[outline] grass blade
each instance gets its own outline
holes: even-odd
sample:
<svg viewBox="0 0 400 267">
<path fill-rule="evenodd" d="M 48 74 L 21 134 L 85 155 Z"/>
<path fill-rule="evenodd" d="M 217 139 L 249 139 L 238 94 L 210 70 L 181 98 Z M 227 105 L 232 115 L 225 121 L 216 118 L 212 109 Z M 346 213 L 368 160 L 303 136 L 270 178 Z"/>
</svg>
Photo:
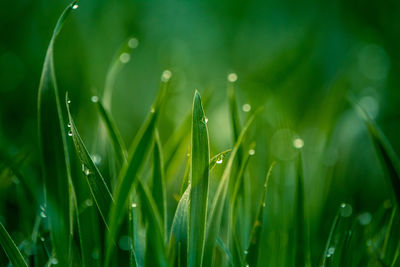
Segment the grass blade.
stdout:
<svg viewBox="0 0 400 267">
<path fill-rule="evenodd" d="M 206 223 L 208 195 L 209 171 L 209 144 L 207 124 L 206 118 L 202 107 L 200 94 L 196 90 L 193 102 L 192 136 L 191 171 L 191 175 L 190 180 L 191 186 L 189 212 L 189 266 L 202 266 Z"/>
<path fill-rule="evenodd" d="M 51 235 L 54 251 L 61 265 L 68 265 L 72 261 L 70 257 L 71 253 L 72 235 L 72 213 L 71 199 L 73 194 L 70 173 L 67 145 L 64 122 L 60 102 L 54 67 L 53 51 L 54 43 L 66 19 L 73 9 L 77 1 L 73 1 L 62 13 L 57 22 L 46 53 L 39 86 L 38 99 L 38 119 L 39 141 L 41 152 L 41 159 L 45 188 L 45 192 L 48 218 L 51 230 Z"/>
<path fill-rule="evenodd" d="M 92 159 L 89 153 L 80 136 L 70 112 L 69 102 L 67 93 L 66 98 L 66 103 L 69 120 L 69 124 L 70 130 L 69 135 L 71 135 L 73 140 L 78 157 L 81 162 L 82 170 L 85 176 L 89 186 L 92 195 L 94 200 L 105 223 L 107 226 L 107 220 L 106 220 L 109 210 L 110 206 L 114 202 L 111 194 L 100 172 L 95 164 Z"/>
<path fill-rule="evenodd" d="M 241 130 L 241 126 L 237 108 L 237 102 L 235 92 L 235 87 L 234 85 L 236 81 L 237 77 L 235 73 L 232 73 L 228 75 L 228 85 L 227 87 L 229 103 L 229 109 L 231 117 L 232 130 L 233 134 L 233 143 L 235 144 L 237 141 L 239 137 Z M 239 146 L 237 154 L 238 154 L 237 158 L 238 164 L 239 167 L 241 165 L 242 155 L 242 150 L 241 146 Z"/>
<path fill-rule="evenodd" d="M 229 179 L 231 175 L 232 166 L 234 161 L 237 156 L 237 152 L 250 126 L 254 120 L 256 115 L 263 109 L 260 108 L 251 116 L 245 126 L 241 132 L 237 141 L 234 146 L 227 164 L 222 177 L 214 198 L 207 221 L 206 237 L 205 244 L 204 255 L 204 260 L 203 262 L 204 266 L 211 266 L 212 262 L 214 245 L 216 241 L 219 231 L 220 227 L 223 208 L 225 201 L 227 193 Z"/>
<path fill-rule="evenodd" d="M 264 187 L 260 203 L 259 204 L 256 219 L 253 225 L 252 231 L 251 232 L 249 244 L 247 248 L 247 253 L 245 253 L 245 257 L 244 261 L 247 266 L 257 266 L 259 246 L 261 239 L 261 233 L 263 228 L 264 212 L 266 204 L 265 204 L 267 192 L 267 187 L 271 174 L 276 162 L 273 162 L 269 169 L 265 180 Z"/>
<path fill-rule="evenodd" d="M 218 164 L 221 164 L 223 160 L 226 156 L 228 153 L 232 151 L 232 149 L 228 149 L 228 150 L 223 151 L 217 154 L 210 159 L 209 167 L 210 171 Z"/>
<path fill-rule="evenodd" d="M 106 237 L 106 251 L 105 266 L 108 266 L 110 262 L 110 258 L 114 247 L 114 241 L 119 227 L 124 217 L 125 212 L 125 208 L 128 204 L 129 196 L 133 189 L 134 185 L 137 180 L 137 176 L 144 164 L 147 155 L 151 147 L 156 122 L 159 115 L 159 110 L 163 102 L 168 83 L 168 79 L 162 79 L 161 87 L 148 117 L 136 136 L 131 146 L 129 153 L 127 164 L 124 164 L 120 172 L 117 186 L 113 194 L 115 202 L 115 205 L 111 208 L 108 220 L 109 230 Z"/>
<path fill-rule="evenodd" d="M 16 267 L 26 267 L 28 266 L 23 257 L 21 253 L 18 249 L 16 245 L 4 227 L 0 222 L 0 243 L 6 253 L 12 264 Z"/>
</svg>

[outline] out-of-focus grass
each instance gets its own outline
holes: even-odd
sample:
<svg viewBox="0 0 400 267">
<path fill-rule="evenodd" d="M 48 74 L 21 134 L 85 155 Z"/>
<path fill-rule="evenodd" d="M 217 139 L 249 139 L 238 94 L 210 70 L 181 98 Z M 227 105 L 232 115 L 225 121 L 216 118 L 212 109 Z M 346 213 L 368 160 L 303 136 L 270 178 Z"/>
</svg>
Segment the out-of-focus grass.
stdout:
<svg viewBox="0 0 400 267">
<path fill-rule="evenodd" d="M 45 51 L 60 4 L 36 1 L 34 5 L 24 2 L 2 8 L 0 30 L 8 37 L 0 42 L 0 219 L 2 230 L 0 264 L 24 265 L 21 255 L 29 265 L 120 266 L 200 266 L 247 266 L 301 266 L 305 265 L 356 266 L 397 266 L 400 252 L 398 215 L 399 181 L 397 152 L 399 148 L 397 119 L 399 55 L 397 49 L 400 39 L 394 32 L 398 24 L 398 2 L 362 4 L 335 1 L 323 6 L 314 0 L 306 3 L 270 1 L 237 1 L 179 3 L 175 1 L 122 2 L 108 1 L 73 3 L 69 5 L 54 32 L 55 39 L 67 14 L 72 13 L 55 43 L 53 38 Z M 346 100 L 350 91 L 365 114 L 366 125 Z M 202 92 L 203 107 L 197 92 L 191 109 L 194 87 Z M 16 14 L 32 22 L 22 24 L 11 15 Z M 70 93 L 67 113 L 63 97 L 66 91 Z M 39 112 L 36 118 L 36 95 L 39 86 Z M 157 96 L 158 75 L 163 71 L 160 90 Z M 267 176 L 268 166 L 276 161 L 274 169 Z M 269 177 L 268 191 L 264 187 L 265 177 Z"/>
</svg>

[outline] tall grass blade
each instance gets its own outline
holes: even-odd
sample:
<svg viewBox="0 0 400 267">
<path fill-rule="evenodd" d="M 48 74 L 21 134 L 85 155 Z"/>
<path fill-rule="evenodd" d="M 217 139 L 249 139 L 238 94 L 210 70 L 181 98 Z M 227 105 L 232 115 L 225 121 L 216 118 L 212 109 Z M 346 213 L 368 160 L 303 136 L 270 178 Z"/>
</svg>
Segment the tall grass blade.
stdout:
<svg viewBox="0 0 400 267">
<path fill-rule="evenodd" d="M 231 117 L 232 130 L 233 134 L 233 143 L 235 144 L 237 141 L 239 137 L 241 131 L 241 127 L 237 106 L 237 102 L 235 92 L 235 87 L 234 85 L 236 81 L 234 80 L 230 80 L 228 75 L 228 84 L 227 89 L 229 104 L 229 109 Z M 242 157 L 242 150 L 241 146 L 239 146 L 237 154 L 238 154 L 237 158 L 238 164 L 239 167 L 241 165 Z"/>
<path fill-rule="evenodd" d="M 72 242 L 72 216 L 73 214 L 71 204 L 72 189 L 65 128 L 59 96 L 54 67 L 53 50 L 55 41 L 66 19 L 71 12 L 77 1 L 73 1 L 62 13 L 57 22 L 46 53 L 39 86 L 38 99 L 38 119 L 39 141 L 41 153 L 41 159 L 45 188 L 45 193 L 48 217 L 51 230 L 51 236 L 54 250 L 58 260 L 61 265 L 66 265 L 71 264 L 70 249 Z"/>
<path fill-rule="evenodd" d="M 18 249 L 16 245 L 4 227 L 0 222 L 0 243 L 8 257 L 12 264 L 16 267 L 26 267 L 28 266 L 20 251 Z"/>
<path fill-rule="evenodd" d="M 207 125 L 207 121 L 202 106 L 200 94 L 196 90 L 193 102 L 192 133 L 191 173 L 190 182 L 191 186 L 189 206 L 189 266 L 202 266 L 205 234 L 208 196 L 209 170 L 209 142 Z"/>
<path fill-rule="evenodd" d="M 110 207 L 114 201 L 111 194 L 109 189 L 96 165 L 93 161 L 89 153 L 80 136 L 70 112 L 69 102 L 67 94 L 66 99 L 66 103 L 69 120 L 69 124 L 70 130 L 69 135 L 71 135 L 73 140 L 78 157 L 81 162 L 82 171 L 85 176 L 89 186 L 92 195 L 94 200 L 105 223 L 107 226 L 107 216 L 109 212 Z"/>
<path fill-rule="evenodd" d="M 231 173 L 233 162 L 237 156 L 237 152 L 250 126 L 254 120 L 256 115 L 263 109 L 260 108 L 251 116 L 243 129 L 240 134 L 237 141 L 234 146 L 220 182 L 211 206 L 207 220 L 206 233 L 205 245 L 204 254 L 204 260 L 203 262 L 204 266 L 211 266 L 212 262 L 213 256 L 214 245 L 220 229 L 221 220 L 223 208 L 226 198 L 229 180 Z"/>
<path fill-rule="evenodd" d="M 246 251 L 244 261 L 247 266 L 257 266 L 259 249 L 261 238 L 262 229 L 263 229 L 264 214 L 266 203 L 265 204 L 266 199 L 268 184 L 271 174 L 276 162 L 273 162 L 269 169 L 265 180 L 264 187 L 260 203 L 259 204 L 256 219 L 253 225 L 251 232 L 249 244 Z"/>
<path fill-rule="evenodd" d="M 149 115 L 136 136 L 130 148 L 127 163 L 122 168 L 119 175 L 116 188 L 113 193 L 115 204 L 111 209 L 108 219 L 109 230 L 106 236 L 106 251 L 105 266 L 108 266 L 110 262 L 110 258 L 115 245 L 113 241 L 118 233 L 118 229 L 124 217 L 130 194 L 132 191 L 137 180 L 137 176 L 142 168 L 153 141 L 154 131 L 157 119 L 159 115 L 161 105 L 163 104 L 166 89 L 168 84 L 168 80 L 163 79 L 161 85 L 158 95 L 153 105 Z"/>
</svg>

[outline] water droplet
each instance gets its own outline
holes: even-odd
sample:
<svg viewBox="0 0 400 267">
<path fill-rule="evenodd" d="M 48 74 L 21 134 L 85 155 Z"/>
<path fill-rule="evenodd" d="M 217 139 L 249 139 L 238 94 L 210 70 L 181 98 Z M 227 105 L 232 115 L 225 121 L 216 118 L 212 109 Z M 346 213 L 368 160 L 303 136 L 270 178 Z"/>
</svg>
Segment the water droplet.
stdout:
<svg viewBox="0 0 400 267">
<path fill-rule="evenodd" d="M 262 207 L 266 207 L 266 203 L 261 204 L 264 206 Z"/>
<path fill-rule="evenodd" d="M 44 237 L 40 237 L 40 239 L 43 243 L 45 240 L 45 238 Z"/>
<path fill-rule="evenodd" d="M 327 252 L 327 256 L 332 256 L 335 252 L 335 248 L 334 247 L 330 247 Z"/>
<path fill-rule="evenodd" d="M 94 249 L 92 252 L 91 257 L 92 255 L 92 258 L 96 260 L 99 259 L 99 249 Z"/>
<path fill-rule="evenodd" d="M 68 123 L 67 126 L 69 128 L 71 128 L 71 123 Z"/>
<path fill-rule="evenodd" d="M 78 4 L 74 4 L 72 8 L 72 9 L 76 10 L 79 6 Z"/>
<path fill-rule="evenodd" d="M 207 124 L 208 122 L 208 118 L 207 117 L 203 117 L 202 120 L 204 124 Z"/>
<path fill-rule="evenodd" d="M 155 113 L 155 108 L 153 107 L 152 106 L 150 112 L 153 113 Z"/>
<path fill-rule="evenodd" d="M 229 73 L 227 78 L 229 82 L 233 82 L 232 83 L 237 81 L 238 77 L 236 73 Z"/>
<path fill-rule="evenodd" d="M 249 264 L 246 264 L 246 267 L 249 267 Z"/>
<path fill-rule="evenodd" d="M 172 74 L 170 70 L 164 70 L 161 77 L 161 81 L 164 82 L 168 82 L 169 80 L 172 76 Z"/>
<path fill-rule="evenodd" d="M 371 214 L 369 212 L 365 212 L 361 214 L 360 214 L 358 218 L 360 224 L 363 225 L 367 225 L 371 222 L 372 218 Z"/>
<path fill-rule="evenodd" d="M 244 254 L 247 255 L 248 254 L 248 250 L 244 250 Z"/>
<path fill-rule="evenodd" d="M 131 207 L 132 205 L 132 208 L 136 208 L 137 206 L 137 204 L 136 203 L 132 203 Z"/>
<path fill-rule="evenodd" d="M 92 159 L 95 164 L 98 165 L 100 164 L 102 159 L 100 155 L 96 154 L 94 154 L 93 156 L 92 154 Z"/>
<path fill-rule="evenodd" d="M 245 103 L 242 107 L 242 110 L 245 112 L 249 112 L 251 109 L 251 105 L 246 103 L 246 105 Z"/>
<path fill-rule="evenodd" d="M 93 203 L 92 199 L 88 198 L 90 199 L 86 199 L 85 201 L 85 205 L 89 207 L 90 207 L 94 204 Z"/>
<path fill-rule="evenodd" d="M 340 207 L 341 207 L 341 216 L 346 217 L 347 217 L 351 216 L 352 212 L 352 208 L 351 205 L 344 203 L 342 203 Z"/>
<path fill-rule="evenodd" d="M 53 257 L 50 259 L 50 263 L 54 265 L 57 265 L 58 263 L 58 262 L 57 258 Z"/>
<path fill-rule="evenodd" d="M 67 103 L 70 104 L 71 102 L 71 100 L 67 100 Z"/>
<path fill-rule="evenodd" d="M 46 218 L 47 216 L 45 212 L 43 210 L 42 212 L 41 210 L 40 215 L 42 218 Z"/>
<path fill-rule="evenodd" d="M 374 97 L 370 96 L 365 96 L 360 99 L 359 103 L 372 119 L 374 119 L 377 117 L 379 109 L 379 105 L 377 101 Z"/>
<path fill-rule="evenodd" d="M 82 163 L 82 171 L 86 176 L 90 175 L 90 170 L 86 165 Z"/>
<path fill-rule="evenodd" d="M 300 149 L 304 146 L 304 142 L 301 138 L 297 138 L 293 140 L 293 146 L 298 149 Z"/>
<path fill-rule="evenodd" d="M 121 238 L 119 240 L 118 244 L 121 249 L 127 251 L 131 249 L 132 245 L 132 241 L 131 237 L 124 235 L 125 236 L 121 236 Z"/>
<path fill-rule="evenodd" d="M 250 156 L 253 156 L 255 154 L 255 150 L 254 149 L 250 149 L 248 152 Z"/>
<path fill-rule="evenodd" d="M 71 130 L 68 132 L 68 136 L 73 136 L 73 134 Z"/>
<path fill-rule="evenodd" d="M 96 103 L 99 101 L 99 97 L 95 95 L 91 97 L 91 102 Z"/>
<path fill-rule="evenodd" d="M 221 156 L 220 158 L 217 159 L 216 164 L 222 164 L 223 160 Z"/>
<path fill-rule="evenodd" d="M 128 44 L 128 46 L 132 49 L 136 48 L 139 44 L 139 43 L 138 39 L 134 38 L 130 38 L 132 39 L 129 39 Z"/>
<path fill-rule="evenodd" d="M 129 62 L 130 60 L 130 54 L 129 54 L 125 52 L 121 54 L 119 58 L 122 63 L 124 63 L 124 64 Z"/>
</svg>

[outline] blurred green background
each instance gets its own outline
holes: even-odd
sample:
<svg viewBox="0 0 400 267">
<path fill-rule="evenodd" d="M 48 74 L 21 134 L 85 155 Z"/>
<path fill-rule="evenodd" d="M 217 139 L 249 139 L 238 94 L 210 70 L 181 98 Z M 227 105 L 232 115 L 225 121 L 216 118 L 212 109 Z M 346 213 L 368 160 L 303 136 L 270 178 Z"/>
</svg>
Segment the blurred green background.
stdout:
<svg viewBox="0 0 400 267">
<path fill-rule="evenodd" d="M 271 159 L 281 160 L 277 172 L 271 182 L 277 193 L 270 196 L 272 221 L 286 222 L 286 209 L 293 206 L 292 197 L 294 181 L 284 165 L 292 161 L 295 153 L 286 137 L 294 135 L 304 139 L 306 204 L 310 221 L 313 257 L 317 259 L 321 252 L 333 217 L 340 203 L 347 202 L 351 204 L 354 212 L 375 212 L 390 195 L 372 145 L 362 122 L 346 100 L 351 93 L 383 129 L 396 151 L 400 151 L 400 111 L 398 107 L 400 100 L 400 2 L 395 0 L 381 1 L 304 1 L 252 0 L 188 1 L 168 0 L 162 1 L 114 0 L 82 1 L 66 24 L 56 43 L 55 50 L 56 73 L 61 96 L 69 90 L 78 124 L 85 139 L 97 135 L 94 131 L 98 116 L 90 98 L 93 92 L 102 92 L 107 71 L 116 52 L 122 43 L 133 35 L 139 40 L 139 45 L 117 78 L 113 96 L 112 113 L 126 143 L 130 143 L 148 111 L 157 91 L 162 70 L 169 69 L 174 74 L 165 114 L 162 118 L 160 134 L 164 143 L 190 112 L 194 90 L 211 95 L 207 110 L 212 155 L 233 146 L 226 90 L 228 73 L 235 72 L 239 76 L 235 86 L 240 108 L 245 104 L 251 105 L 252 111 L 261 106 L 265 107 L 253 128 L 249 142 L 256 141 L 256 153 L 250 164 L 249 175 L 254 181 L 254 191 L 261 185 Z M 2 2 L 0 15 L 0 165 L 17 158 L 26 157 L 22 164 L 26 174 L 33 180 L 40 178 L 37 136 L 37 92 L 45 53 L 56 20 L 69 1 L 20 0 Z M 23 224 L 32 224 L 30 217 L 18 209 L 17 179 L 12 183 L 8 178 L 14 176 L 4 168 L 0 175 L 0 221 L 6 224 L 11 232 L 24 228 Z M 241 110 L 242 123 L 249 114 Z M 280 199 L 279 189 L 287 197 Z"/>
</svg>

